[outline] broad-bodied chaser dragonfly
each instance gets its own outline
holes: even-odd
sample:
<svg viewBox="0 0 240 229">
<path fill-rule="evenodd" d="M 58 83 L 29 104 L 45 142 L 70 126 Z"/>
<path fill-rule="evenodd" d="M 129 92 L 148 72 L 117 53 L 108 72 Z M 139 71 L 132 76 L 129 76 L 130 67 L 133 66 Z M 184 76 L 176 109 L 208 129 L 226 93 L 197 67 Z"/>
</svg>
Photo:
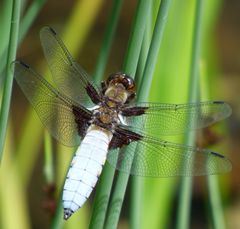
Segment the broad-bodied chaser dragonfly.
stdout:
<svg viewBox="0 0 240 229">
<path fill-rule="evenodd" d="M 27 98 L 35 109 L 40 119 L 51 135 L 64 145 L 72 147 L 79 146 L 72 160 L 64 186 L 63 195 L 64 219 L 68 219 L 71 215 L 85 203 L 95 186 L 106 160 L 113 166 L 121 171 L 134 175 L 156 177 L 205 175 L 226 172 L 231 169 L 231 164 L 227 158 L 220 154 L 212 151 L 168 142 L 155 137 L 161 135 L 171 135 L 205 127 L 225 118 L 231 114 L 231 107 L 223 101 L 211 101 L 187 104 L 136 103 L 132 102 L 136 94 L 135 84 L 132 78 L 121 72 L 113 74 L 98 87 L 91 82 L 89 76 L 75 61 L 55 31 L 49 27 L 44 27 L 40 33 L 41 44 L 55 83 L 58 89 L 57 90 L 43 78 L 26 64 L 20 61 L 14 62 L 16 80 Z"/>
</svg>

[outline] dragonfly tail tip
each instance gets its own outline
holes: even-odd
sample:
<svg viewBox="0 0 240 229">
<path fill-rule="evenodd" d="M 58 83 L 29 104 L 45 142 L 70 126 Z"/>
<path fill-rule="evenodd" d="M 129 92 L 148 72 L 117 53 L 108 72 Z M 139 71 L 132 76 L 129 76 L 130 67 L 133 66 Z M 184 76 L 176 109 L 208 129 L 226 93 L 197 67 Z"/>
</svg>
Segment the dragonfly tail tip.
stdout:
<svg viewBox="0 0 240 229">
<path fill-rule="evenodd" d="M 73 213 L 73 211 L 71 209 L 67 208 L 65 208 L 64 211 L 64 220 L 68 220 L 70 218 Z"/>
</svg>

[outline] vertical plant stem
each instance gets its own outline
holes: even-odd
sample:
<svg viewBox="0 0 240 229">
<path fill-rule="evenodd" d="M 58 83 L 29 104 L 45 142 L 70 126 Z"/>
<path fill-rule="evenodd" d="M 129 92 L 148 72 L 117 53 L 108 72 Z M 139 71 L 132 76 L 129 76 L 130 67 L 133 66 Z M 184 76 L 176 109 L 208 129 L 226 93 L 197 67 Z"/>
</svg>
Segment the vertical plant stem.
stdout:
<svg viewBox="0 0 240 229">
<path fill-rule="evenodd" d="M 148 14 L 146 16 L 146 26 L 144 36 L 140 53 L 139 60 L 137 68 L 137 73 L 135 77 L 135 81 L 137 85 L 139 85 L 143 76 L 144 69 L 146 62 L 147 56 L 149 49 L 151 39 L 152 31 L 152 9 L 153 5 L 152 0 L 150 0 L 149 3 L 150 5 Z"/>
<path fill-rule="evenodd" d="M 2 157 L 4 145 L 6 134 L 8 118 L 9 111 L 11 98 L 12 89 L 13 75 L 13 71 L 10 66 L 11 62 L 15 60 L 17 47 L 18 35 L 19 24 L 20 16 L 21 0 L 14 0 L 13 3 L 12 12 L 11 23 L 10 38 L 8 50 L 7 61 L 7 65 L 6 78 L 4 84 L 4 88 L 3 93 L 1 110 L 0 117 L 0 162 Z"/>
<path fill-rule="evenodd" d="M 107 209 L 107 205 L 109 201 L 112 184 L 115 171 L 108 163 L 104 167 L 103 174 L 101 175 L 100 182 L 97 188 L 96 198 L 92 217 L 90 225 L 90 228 L 103 228 L 106 213 Z M 132 29 L 132 35 L 129 42 L 127 53 L 125 59 L 130 61 L 132 56 L 135 62 L 131 65 L 128 65 L 128 69 L 124 68 L 134 75 L 136 71 L 137 65 L 137 61 L 135 61 L 138 58 L 143 37 L 144 30 L 144 26 L 134 26 L 135 24 L 140 25 L 140 24 L 144 25 L 144 17 L 143 17 L 145 9 L 148 3 L 142 0 L 139 1 Z M 134 48 L 130 44 L 132 43 L 136 44 Z M 134 49 L 137 48 L 137 50 Z"/>
<path fill-rule="evenodd" d="M 142 81 L 140 87 L 138 101 L 142 101 L 148 97 L 149 92 L 155 64 L 156 64 L 158 52 L 160 47 L 168 12 L 171 1 L 167 0 L 162 0 L 153 34 L 152 40 L 149 51 L 144 71 Z M 116 228 L 119 219 L 121 207 L 122 205 L 129 177 L 129 175 L 120 172 L 116 182 L 116 184 L 113 195 L 110 205 L 109 209 L 109 213 L 106 224 L 106 228 Z M 133 227 L 139 228 L 137 221 L 139 221 L 139 214 L 135 214 L 132 216 L 137 218 L 131 219 Z M 135 182 L 135 187 L 139 187 L 140 184 L 137 182 Z M 145 15 L 147 15 L 149 9 L 145 9 Z M 135 194 L 139 197 L 138 193 Z M 150 4 L 147 6 L 150 7 Z M 128 66 L 128 63 L 125 65 Z"/>
<path fill-rule="evenodd" d="M 207 184 L 210 202 L 210 210 L 212 214 L 213 224 L 213 228 L 224 229 L 226 228 L 226 223 L 224 219 L 224 213 L 221 201 L 221 196 L 219 188 L 219 183 L 218 176 L 214 175 L 210 175 L 208 176 L 207 177 Z M 201 88 L 201 97 L 202 101 L 209 100 L 209 89 L 205 66 L 201 63 L 201 69 L 200 73 L 201 81 L 200 80 Z"/>
<path fill-rule="evenodd" d="M 157 63 L 155 67 L 154 76 L 149 97 L 151 101 L 167 102 L 174 103 L 181 103 L 186 102 L 187 98 L 188 87 L 189 75 L 191 55 L 191 50 L 192 36 L 194 17 L 195 1 L 187 0 L 182 1 L 172 1 L 161 47 L 159 54 Z M 175 192 L 179 190 L 178 185 L 178 178 L 168 178 L 164 179 L 144 179 L 144 189 L 142 201 L 142 211 L 145 217 L 141 217 L 141 228 L 150 228 L 154 229 L 163 228 L 169 228 L 172 221 L 172 210 L 176 208 L 174 201 Z M 167 137 L 167 140 L 180 143 L 182 142 L 182 135 Z M 155 5 L 153 9 L 157 8 Z"/>
<path fill-rule="evenodd" d="M 148 12 L 149 8 L 149 5 L 147 1 L 141 0 L 139 0 L 137 8 L 132 27 L 132 30 L 128 45 L 127 52 L 125 58 L 125 62 L 123 68 L 123 70 L 129 74 L 133 77 L 135 75 L 140 52 L 144 33 L 145 28 L 145 24 L 146 22 L 144 17 L 146 12 Z M 105 227 L 103 228 L 116 228 L 120 212 L 121 204 L 120 202 L 119 208 L 117 205 L 117 211 L 118 211 L 115 215 L 113 211 L 115 210 L 113 205 L 116 205 L 111 201 L 110 209 L 109 209 Z M 118 183 L 122 183 L 124 188 L 124 192 L 122 193 L 125 193 L 125 189 L 128 181 L 128 175 L 125 179 L 123 174 L 122 179 L 120 176 L 119 179 L 124 181 Z M 113 224 L 112 223 L 112 216 L 113 216 L 115 220 Z M 114 193 L 116 194 L 118 187 L 115 187 L 115 191 Z"/>
<path fill-rule="evenodd" d="M 141 49 L 143 38 L 143 37 L 145 30 L 145 25 L 146 23 L 145 16 L 148 11 L 150 6 L 148 2 L 143 0 L 139 0 L 138 5 L 136 10 L 136 14 L 134 18 L 134 20 L 132 24 L 131 34 L 129 39 L 127 51 L 126 55 L 124 59 L 123 70 L 127 73 L 132 77 L 134 78 L 135 76 L 136 71 L 139 57 Z"/>
<path fill-rule="evenodd" d="M 46 0 L 34 0 L 27 10 L 27 11 L 20 22 L 19 28 L 19 32 L 18 45 L 21 43 L 30 27 L 34 21 L 37 16 L 39 12 L 42 8 Z M 0 48 L 0 59 L 4 59 L 4 55 L 7 49 L 7 46 Z M 3 70 L 5 66 L 6 65 L 1 63 L 0 66 L 0 75 L 2 72 Z M 4 31 L 4 36 L 8 41 L 8 33 L 5 28 Z M 8 1 L 8 5 L 10 4 L 12 0 L 6 1 L 7 3 Z M 0 83 L 2 79 L 1 80 L 1 75 L 0 76 Z M 9 21 L 11 21 L 10 19 Z"/>
<path fill-rule="evenodd" d="M 91 219 L 90 223 L 89 228 L 99 228 L 97 229 L 103 228 L 105 218 L 111 190 L 113 180 L 115 171 L 107 162 L 103 169 L 103 171 L 98 184 L 94 201 Z M 110 16 L 107 23 L 106 30 L 104 35 L 103 42 L 98 59 L 94 76 L 95 83 L 100 83 L 105 69 L 110 51 L 113 41 L 119 19 L 120 12 L 122 7 L 122 0 L 114 0 Z"/>
<path fill-rule="evenodd" d="M 12 4 L 12 0 L 3 0 L 1 1 L 0 16 L 0 23 L 2 32 L 0 38 L 1 36 L 0 53 L 1 55 L 3 50 L 8 45 L 10 29 L 11 16 Z"/>
<path fill-rule="evenodd" d="M 114 177 L 115 171 L 113 167 L 111 167 L 107 162 L 104 166 L 104 167 L 103 171 L 100 177 L 99 183 L 97 186 L 96 194 L 95 197 L 94 202 L 91 219 L 89 227 L 91 229 L 99 229 L 104 228 L 104 223 L 106 215 L 108 203 L 109 203 L 110 194 Z"/>
<path fill-rule="evenodd" d="M 150 47 L 149 50 L 145 66 L 142 80 L 139 88 L 139 92 L 138 101 L 141 102 L 145 101 L 148 97 L 151 85 L 153 75 L 159 51 L 161 44 L 164 31 L 171 2 L 171 0 L 162 0 L 161 3 L 156 22 Z"/>
<path fill-rule="evenodd" d="M 106 26 L 106 30 L 104 34 L 102 46 L 100 51 L 94 75 L 94 80 L 98 85 L 102 79 L 103 74 L 106 66 L 107 60 L 109 56 L 111 47 L 113 42 L 113 40 L 116 30 L 119 19 L 119 16 L 121 11 L 123 0 L 114 0 L 110 15 Z"/>
<path fill-rule="evenodd" d="M 211 176 L 207 176 L 208 188 L 208 190 L 210 198 L 210 202 L 211 210 L 213 221 L 213 228 L 224 229 L 226 228 L 226 223 L 225 223 L 223 210 L 221 202 L 220 194 L 219 190 L 218 177 L 213 175 L 209 175 Z"/>
<path fill-rule="evenodd" d="M 57 204 L 57 206 L 56 211 L 53 219 L 51 223 L 51 224 L 50 228 L 53 229 L 58 229 L 63 228 L 64 221 L 63 220 L 62 205 L 62 201 L 60 197 Z"/>
<path fill-rule="evenodd" d="M 140 228 L 140 219 L 142 212 L 142 203 L 143 202 L 139 201 L 142 197 L 143 187 L 143 183 L 138 181 L 142 178 L 136 177 L 132 177 L 131 181 L 132 181 L 131 185 L 132 185 L 131 191 L 130 206 L 130 228 Z M 152 0 L 150 0 L 149 3 L 150 5 L 148 14 L 146 16 L 146 22 L 145 31 L 138 63 L 137 72 L 135 77 L 135 81 L 136 85 L 140 85 L 141 81 L 143 77 L 144 69 L 146 62 L 147 56 L 149 49 L 151 38 L 152 12 Z"/>
<path fill-rule="evenodd" d="M 190 73 L 188 102 L 196 102 L 199 94 L 199 79 L 198 74 L 199 70 L 200 52 L 202 29 L 202 24 L 203 4 L 204 0 L 197 0 L 195 8 L 195 20 L 193 33 L 192 54 Z M 192 177 L 183 177 L 181 187 L 180 194 L 180 198 L 178 210 L 177 227 L 179 229 L 185 229 L 190 227 L 190 211 L 191 207 L 190 206 L 192 194 Z M 189 145 L 193 145 L 195 138 L 195 134 L 189 134 L 186 138 L 186 143 Z"/>
<path fill-rule="evenodd" d="M 12 0 L 3 0 L 1 4 L 0 15 L 0 24 L 1 30 L 0 41 L 1 39 L 0 46 L 0 54 L 1 60 L 0 65 L 0 69 L 3 69 L 6 65 L 6 61 L 8 60 L 5 60 L 4 56 L 6 53 L 6 52 L 9 42 L 10 27 L 11 19 Z M 2 72 L 1 70 L 0 73 Z"/>
<path fill-rule="evenodd" d="M 142 79 L 140 84 L 138 98 L 138 102 L 147 101 L 149 94 L 152 80 L 155 67 L 157 60 L 158 55 L 161 44 L 164 31 L 171 2 L 170 0 L 162 0 L 158 13 L 151 43 L 146 61 Z M 133 201 L 133 206 L 131 206 L 132 211 L 131 212 L 131 228 L 136 229 L 140 228 L 141 209 L 140 202 L 141 204 L 143 184 L 141 177 L 133 177 L 133 196 L 132 194 Z"/>
</svg>

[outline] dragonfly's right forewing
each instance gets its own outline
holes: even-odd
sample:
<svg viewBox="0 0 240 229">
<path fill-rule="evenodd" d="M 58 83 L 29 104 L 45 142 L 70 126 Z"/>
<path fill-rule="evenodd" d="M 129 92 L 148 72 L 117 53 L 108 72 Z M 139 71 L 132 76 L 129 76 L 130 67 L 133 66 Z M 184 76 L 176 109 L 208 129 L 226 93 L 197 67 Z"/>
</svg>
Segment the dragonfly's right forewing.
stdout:
<svg viewBox="0 0 240 229">
<path fill-rule="evenodd" d="M 208 101 L 206 102 L 193 103 L 183 104 L 173 104 L 151 103 L 137 103 L 126 107 L 126 109 L 122 111 L 124 123 L 126 125 L 125 129 L 126 128 L 139 134 L 145 134 L 154 136 L 165 135 L 170 135 L 182 133 L 192 130 L 203 128 L 211 125 L 219 121 L 224 119 L 230 115 L 232 111 L 230 106 L 226 103 L 221 101 Z M 141 115 L 128 115 L 135 112 L 140 112 Z"/>
</svg>

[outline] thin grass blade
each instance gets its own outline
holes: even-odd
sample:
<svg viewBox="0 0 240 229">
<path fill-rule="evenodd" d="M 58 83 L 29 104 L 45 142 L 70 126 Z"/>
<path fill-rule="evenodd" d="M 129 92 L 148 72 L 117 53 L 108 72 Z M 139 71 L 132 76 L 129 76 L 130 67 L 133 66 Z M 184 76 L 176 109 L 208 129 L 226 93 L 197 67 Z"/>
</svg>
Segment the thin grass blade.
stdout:
<svg viewBox="0 0 240 229">
<path fill-rule="evenodd" d="M 106 213 L 110 195 L 113 180 L 115 172 L 113 168 L 107 164 L 106 164 L 103 169 L 97 188 L 92 212 L 91 220 L 88 228 L 99 228 L 97 229 L 103 228 Z M 122 6 L 122 0 L 114 0 L 110 15 L 107 23 L 106 30 L 104 35 L 103 42 L 98 59 L 95 72 L 94 77 L 96 83 L 100 83 L 105 69 L 110 51 L 113 41 L 116 30 L 117 24 L 119 20 L 119 17 Z"/>
<path fill-rule="evenodd" d="M 200 51 L 201 46 L 202 30 L 202 23 L 203 7 L 204 1 L 197 1 L 195 8 L 195 20 L 193 34 L 192 53 L 192 57 L 190 69 L 189 88 L 188 102 L 196 102 L 199 97 L 199 77 Z M 180 200 L 178 209 L 177 228 L 181 229 L 190 228 L 190 211 L 191 207 L 190 207 L 192 192 L 192 179 L 194 178 L 188 177 L 183 177 L 181 183 L 180 196 Z M 195 134 L 191 133 L 186 136 L 186 145 L 193 145 L 195 138 Z"/>
<path fill-rule="evenodd" d="M 18 35 L 19 25 L 20 16 L 21 0 L 14 0 L 13 2 L 12 11 L 10 37 L 9 45 L 8 50 L 6 70 L 6 80 L 5 78 L 3 93 L 1 110 L 0 117 L 0 162 L 2 157 L 4 145 L 6 134 L 8 118 L 10 106 L 13 78 L 13 71 L 10 66 L 13 60 L 14 61 L 15 60 L 17 48 Z"/>
<path fill-rule="evenodd" d="M 171 3 L 171 1 L 169 0 L 166 1 L 162 0 L 156 21 L 152 38 L 144 69 L 142 79 L 140 84 L 138 98 L 138 102 L 148 101 L 149 94 L 154 73 L 154 71 L 158 56 L 161 44 L 162 44 L 162 39 Z M 140 204 L 141 202 L 142 196 L 143 182 L 142 178 L 138 177 L 133 177 L 133 193 L 132 197 L 134 202 L 133 203 L 132 209 L 131 228 L 140 228 L 140 220 L 142 216 L 140 210 L 142 209 Z"/>
<path fill-rule="evenodd" d="M 139 93 L 139 101 L 142 101 L 147 98 L 150 88 L 154 69 L 157 59 L 158 52 L 161 44 L 161 41 L 168 13 L 169 8 L 171 1 L 162 0 L 160 8 L 158 14 L 156 24 L 154 29 L 153 36 L 150 47 L 145 67 L 143 75 L 142 84 L 141 82 Z M 109 214 L 106 223 L 106 228 L 116 228 L 118 222 L 125 193 L 127 184 L 128 183 L 129 175 L 120 172 L 116 182 L 116 184 L 111 202 L 109 208 Z M 141 219 L 132 220 L 134 226 L 138 227 L 139 226 L 137 222 Z M 147 15 L 149 8 L 145 8 L 145 15 Z M 140 185 L 136 184 L 136 188 Z M 136 214 L 137 217 L 140 214 Z M 141 196 L 139 195 L 136 193 L 137 196 Z M 150 4 L 147 5 L 150 7 Z M 128 63 L 125 64 L 128 66 Z M 139 57 L 139 51 L 138 54 Z"/>
</svg>

